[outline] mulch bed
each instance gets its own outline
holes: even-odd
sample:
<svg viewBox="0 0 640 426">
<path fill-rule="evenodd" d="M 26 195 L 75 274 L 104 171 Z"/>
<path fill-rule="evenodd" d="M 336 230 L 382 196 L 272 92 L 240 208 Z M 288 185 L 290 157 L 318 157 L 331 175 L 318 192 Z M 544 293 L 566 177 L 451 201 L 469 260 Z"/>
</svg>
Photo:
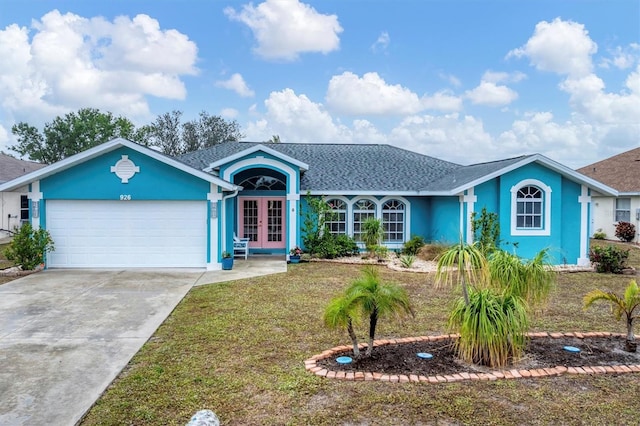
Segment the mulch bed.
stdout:
<svg viewBox="0 0 640 426">
<path fill-rule="evenodd" d="M 448 375 L 464 372 L 473 373 L 488 372 L 496 369 L 466 363 L 456 358 L 453 350 L 454 344 L 452 339 L 445 340 L 392 344 L 374 347 L 372 355 L 366 358 L 363 351 L 360 358 L 349 364 L 338 364 L 335 359 L 340 355 L 352 356 L 351 350 L 316 362 L 318 366 L 334 371 L 357 372 L 377 372 L 385 374 L 421 375 L 425 376 Z M 523 358 L 504 368 L 528 369 L 551 368 L 558 366 L 570 367 L 632 365 L 640 364 L 640 352 L 632 353 L 624 351 L 624 338 L 617 336 L 583 338 L 569 337 L 554 338 L 550 337 L 531 338 Z M 581 349 L 581 353 L 574 353 L 564 350 L 563 346 L 573 346 Z M 418 358 L 417 353 L 431 353 L 434 357 L 430 359 Z"/>
</svg>

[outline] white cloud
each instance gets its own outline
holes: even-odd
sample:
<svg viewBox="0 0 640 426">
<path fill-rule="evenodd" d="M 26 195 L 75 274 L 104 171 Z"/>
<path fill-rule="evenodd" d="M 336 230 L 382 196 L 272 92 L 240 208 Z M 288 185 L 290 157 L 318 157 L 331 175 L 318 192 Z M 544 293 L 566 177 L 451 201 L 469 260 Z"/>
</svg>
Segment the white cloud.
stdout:
<svg viewBox="0 0 640 426">
<path fill-rule="evenodd" d="M 327 15 L 318 13 L 314 8 L 297 0 L 267 0 L 255 7 L 252 3 L 243 6 L 239 13 L 231 7 L 224 8 L 224 12 L 229 18 L 243 23 L 251 29 L 258 44 L 254 49 L 256 53 L 266 59 L 295 60 L 301 53 L 314 52 L 320 52 L 326 54 L 339 48 L 340 41 L 338 36 L 343 30 L 339 23 L 336 15 Z"/>
<path fill-rule="evenodd" d="M 305 94 L 297 95 L 292 89 L 288 88 L 278 92 L 272 92 L 265 102 L 266 112 L 265 117 L 268 121 L 269 126 L 261 125 L 260 130 L 268 134 L 262 135 L 268 139 L 274 134 L 278 134 L 289 140 L 297 142 L 338 142 L 345 141 L 345 135 L 341 134 L 344 130 L 342 126 L 335 124 L 330 114 L 326 112 L 321 104 L 314 103 Z M 255 131 L 252 125 L 251 132 Z M 247 136 L 251 135 L 248 129 Z"/>
<path fill-rule="evenodd" d="M 214 84 L 218 87 L 221 87 L 230 90 L 235 91 L 239 96 L 244 97 L 252 97 L 255 95 L 254 91 L 249 88 L 243 78 L 241 74 L 235 73 L 227 80 L 222 81 L 218 81 Z"/>
<path fill-rule="evenodd" d="M 470 99 L 473 104 L 477 104 L 495 107 L 504 106 L 509 104 L 518 98 L 518 93 L 504 85 L 498 85 L 492 82 L 486 81 L 481 81 L 480 85 L 473 89 L 465 93 L 466 98 Z"/>
<path fill-rule="evenodd" d="M 591 72 L 592 68 L 591 55 L 597 52 L 597 45 L 589 36 L 584 25 L 570 21 L 566 21 L 556 18 L 551 22 L 541 21 L 536 25 L 534 33 L 525 45 L 508 53 L 507 57 L 528 57 L 532 65 L 540 70 L 575 76 L 582 76 Z"/>
<path fill-rule="evenodd" d="M 390 38 L 388 32 L 384 31 L 379 36 L 375 43 L 370 47 L 373 52 L 386 51 L 390 42 Z"/>
<path fill-rule="evenodd" d="M 484 161 L 491 159 L 496 155 L 491 135 L 485 131 L 482 120 L 467 115 L 461 116 L 457 113 L 438 116 L 428 115 L 418 116 L 414 115 L 406 118 L 389 133 L 388 139 L 391 144 L 449 161 L 467 164 Z"/>
<path fill-rule="evenodd" d="M 237 118 L 239 114 L 238 110 L 237 110 L 233 108 L 225 108 L 221 110 L 220 114 L 223 118 L 230 119 L 235 119 Z"/>
<path fill-rule="evenodd" d="M 401 85 L 389 85 L 375 72 L 367 73 L 361 78 L 350 72 L 344 72 L 343 74 L 331 77 L 325 99 L 329 107 L 337 112 L 349 115 L 405 115 L 420 111 L 423 107 L 417 95 Z"/>
<path fill-rule="evenodd" d="M 86 18 L 70 13 L 63 14 L 54 10 L 33 21 L 30 29 L 11 25 L 0 31 L 0 93 L 2 115 L 10 120 L 27 121 L 37 126 L 57 115 L 88 106 L 109 110 L 115 114 L 122 114 L 132 119 L 150 116 L 146 95 L 170 99 L 185 99 L 187 90 L 180 76 L 196 74 L 197 47 L 188 37 L 174 30 L 161 30 L 158 21 L 146 15 L 138 15 L 131 19 L 123 15 L 110 22 L 102 18 Z"/>
<path fill-rule="evenodd" d="M 454 87 L 459 87 L 463 84 L 462 83 L 459 78 L 452 74 L 448 74 L 441 72 L 438 74 L 440 78 L 446 81 L 451 85 Z"/>
<path fill-rule="evenodd" d="M 484 73 L 481 80 L 492 83 L 505 83 L 509 82 L 516 83 L 521 81 L 527 78 L 526 74 L 519 72 L 508 73 L 506 72 L 495 72 L 489 70 Z"/>
<path fill-rule="evenodd" d="M 438 92 L 431 96 L 425 94 L 421 99 L 421 103 L 424 109 L 429 110 L 448 112 L 454 112 L 462 110 L 462 99 L 451 92 L 446 90 Z"/>
<path fill-rule="evenodd" d="M 615 49 L 609 50 L 610 58 L 603 58 L 599 65 L 604 68 L 608 68 L 611 66 L 621 69 L 626 69 L 630 68 L 636 63 L 640 62 L 640 44 L 636 43 L 632 43 L 626 47 L 617 46 Z"/>
</svg>

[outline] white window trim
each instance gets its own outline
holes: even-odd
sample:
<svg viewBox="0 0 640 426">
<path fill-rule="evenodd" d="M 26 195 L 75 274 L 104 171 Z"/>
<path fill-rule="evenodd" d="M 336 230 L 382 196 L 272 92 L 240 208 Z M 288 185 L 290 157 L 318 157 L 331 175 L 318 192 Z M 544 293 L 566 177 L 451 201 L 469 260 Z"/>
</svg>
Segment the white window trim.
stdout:
<svg viewBox="0 0 640 426">
<path fill-rule="evenodd" d="M 534 179 L 526 179 L 519 182 L 511 188 L 511 236 L 551 236 L 551 195 L 552 191 L 550 187 L 538 180 Z M 542 201 L 544 205 L 543 224 L 543 229 L 527 229 L 517 228 L 517 194 L 519 190 L 526 186 L 535 186 L 541 189 L 544 193 L 544 197 Z"/>
<path fill-rule="evenodd" d="M 350 219 L 350 214 L 351 208 L 349 199 L 343 196 L 327 196 L 322 198 L 326 202 L 333 200 L 337 200 L 341 201 L 345 203 L 345 235 L 351 235 L 351 231 L 352 225 Z"/>
<path fill-rule="evenodd" d="M 407 231 L 411 229 L 410 210 L 411 212 L 410 204 L 404 197 L 394 196 L 388 196 L 379 200 L 379 207 L 380 217 L 382 220 L 382 208 L 387 201 L 392 200 L 397 200 L 403 203 L 405 207 L 404 212 L 404 223 L 403 238 L 402 242 L 382 242 L 387 247 L 393 249 L 399 249 L 403 248 L 404 243 L 410 239 L 409 232 Z"/>
<path fill-rule="evenodd" d="M 355 204 L 360 201 L 364 200 L 372 202 L 374 206 L 373 213 L 375 218 L 379 218 L 381 214 L 381 208 L 378 200 L 374 197 L 360 196 L 352 199 L 348 205 L 348 227 L 350 232 L 349 236 L 355 240 L 355 232 L 354 230 L 355 226 L 354 215 L 356 210 L 355 208 Z M 360 241 L 356 241 L 359 247 L 364 247 L 364 243 Z M 363 212 L 366 210 L 362 210 Z"/>
</svg>

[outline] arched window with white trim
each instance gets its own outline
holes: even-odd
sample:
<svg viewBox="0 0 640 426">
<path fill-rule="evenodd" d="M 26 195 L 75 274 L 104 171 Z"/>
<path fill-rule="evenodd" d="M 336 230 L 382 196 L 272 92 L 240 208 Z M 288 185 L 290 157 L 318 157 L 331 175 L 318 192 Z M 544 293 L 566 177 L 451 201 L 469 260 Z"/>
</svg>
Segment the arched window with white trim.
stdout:
<svg viewBox="0 0 640 426">
<path fill-rule="evenodd" d="M 543 214 L 542 210 L 543 204 L 543 193 L 541 189 L 533 185 L 529 185 L 519 189 L 517 193 L 517 198 L 516 227 L 520 229 L 542 229 L 543 225 Z"/>
<path fill-rule="evenodd" d="M 536 235 L 550 235 L 551 229 L 551 188 L 540 181 L 535 179 L 526 179 L 511 187 L 511 235 L 533 236 Z"/>
<path fill-rule="evenodd" d="M 401 201 L 396 199 L 392 199 L 385 202 L 382 207 L 382 222 L 384 233 L 384 242 L 405 242 L 405 204 Z"/>
<path fill-rule="evenodd" d="M 358 242 L 362 242 L 362 226 L 367 219 L 376 217 L 376 204 L 372 200 L 366 199 L 360 199 L 353 204 L 353 238 Z"/>
<path fill-rule="evenodd" d="M 332 234 L 339 235 L 343 235 L 347 233 L 347 205 L 343 200 L 337 199 L 330 199 L 326 201 L 329 208 L 325 215 L 325 228 Z"/>
</svg>

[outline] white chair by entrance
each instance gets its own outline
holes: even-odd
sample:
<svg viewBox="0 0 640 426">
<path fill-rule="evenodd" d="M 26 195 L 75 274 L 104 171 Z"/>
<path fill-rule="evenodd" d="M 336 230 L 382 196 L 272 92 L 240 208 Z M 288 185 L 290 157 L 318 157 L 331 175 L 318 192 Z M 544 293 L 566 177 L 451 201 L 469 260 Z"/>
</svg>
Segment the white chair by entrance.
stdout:
<svg viewBox="0 0 640 426">
<path fill-rule="evenodd" d="M 234 231 L 233 238 L 233 257 L 243 257 L 246 261 L 248 257 L 249 247 L 249 238 L 241 238 L 237 237 L 236 233 Z"/>
</svg>

